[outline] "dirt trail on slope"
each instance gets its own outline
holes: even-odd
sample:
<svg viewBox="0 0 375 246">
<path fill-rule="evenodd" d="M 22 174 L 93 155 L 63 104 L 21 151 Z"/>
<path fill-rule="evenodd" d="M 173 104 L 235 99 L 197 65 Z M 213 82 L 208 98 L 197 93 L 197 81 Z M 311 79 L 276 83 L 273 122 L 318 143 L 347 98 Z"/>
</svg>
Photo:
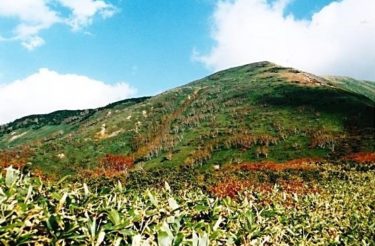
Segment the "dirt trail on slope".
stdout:
<svg viewBox="0 0 375 246">
<path fill-rule="evenodd" d="M 170 130 L 172 122 L 178 118 L 196 99 L 200 96 L 204 88 L 199 88 L 194 91 L 192 95 L 189 95 L 181 105 L 162 122 L 158 131 L 154 133 L 154 135 L 150 141 L 143 146 L 138 149 L 134 154 L 134 159 L 139 159 L 147 156 L 153 153 L 160 151 L 162 147 L 163 140 L 167 138 L 170 134 Z"/>
</svg>

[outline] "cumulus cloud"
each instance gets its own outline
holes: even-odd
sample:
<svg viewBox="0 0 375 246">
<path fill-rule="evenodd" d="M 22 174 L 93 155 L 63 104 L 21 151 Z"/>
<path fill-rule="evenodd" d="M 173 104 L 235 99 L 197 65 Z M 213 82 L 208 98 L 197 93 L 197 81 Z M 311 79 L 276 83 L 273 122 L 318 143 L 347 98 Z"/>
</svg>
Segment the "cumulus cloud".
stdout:
<svg viewBox="0 0 375 246">
<path fill-rule="evenodd" d="M 285 0 L 276 0 L 272 2 L 265 0 L 222 0 L 217 3 L 213 16 L 212 38 L 216 42 L 208 54 L 198 54 L 196 58 L 214 70 L 218 70 L 238 65 L 264 60 L 270 61 L 287 66 L 291 66 L 318 74 L 346 75 L 364 79 L 375 80 L 375 0 L 345 0 L 332 2 L 314 14 L 311 19 L 297 19 L 291 14 L 285 16 L 285 9 L 291 1 Z"/>
<path fill-rule="evenodd" d="M 17 20 L 17 25 L 12 29 L 13 36 L 7 38 L 1 37 L 0 41 L 20 41 L 23 46 L 28 49 L 31 50 L 44 44 L 45 42 L 43 38 L 39 35 L 41 31 L 50 28 L 56 24 L 62 24 L 69 25 L 73 31 L 78 31 L 92 24 L 94 17 L 99 15 L 103 18 L 111 17 L 116 11 L 115 7 L 104 0 L 19 0 L 0 0 L 0 18 L 9 18 Z"/>
<path fill-rule="evenodd" d="M 45 42 L 37 35 L 41 30 L 46 29 L 59 22 L 60 22 L 60 18 L 56 12 L 50 9 L 47 5 L 46 1 L 40 0 L 4 0 L 0 2 L 0 17 L 17 19 L 18 24 L 13 29 L 14 36 L 6 39 L 9 40 L 18 40 L 28 49 L 32 49 L 37 47 L 43 44 Z"/>
<path fill-rule="evenodd" d="M 135 95 L 136 89 L 123 82 L 112 85 L 80 75 L 70 74 L 62 74 L 43 68 L 36 73 L 23 79 L 6 84 L 0 84 L 0 125 L 24 116 L 32 114 L 41 114 L 63 109 L 83 109 L 100 107 L 112 102 L 128 98 Z"/>
</svg>

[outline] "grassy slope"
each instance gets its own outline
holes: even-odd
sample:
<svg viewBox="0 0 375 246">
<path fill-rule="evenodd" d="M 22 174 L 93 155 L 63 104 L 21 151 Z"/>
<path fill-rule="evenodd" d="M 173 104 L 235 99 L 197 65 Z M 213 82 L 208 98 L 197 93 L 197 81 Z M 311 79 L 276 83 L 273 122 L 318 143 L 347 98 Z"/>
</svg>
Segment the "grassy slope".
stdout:
<svg viewBox="0 0 375 246">
<path fill-rule="evenodd" d="M 367 97 L 373 101 L 375 101 L 375 82 L 367 81 L 359 81 L 349 77 L 330 76 L 330 77 L 325 78 L 332 82 L 337 86 L 346 90 L 351 91 L 355 93 L 361 94 Z"/>
<path fill-rule="evenodd" d="M 109 153 L 134 156 L 140 166 L 146 168 L 161 167 L 172 167 L 183 164 L 196 165 L 206 168 L 213 164 L 221 164 L 247 161 L 274 160 L 279 161 L 303 157 L 319 157 L 344 154 L 354 151 L 374 151 L 374 111 L 373 90 L 364 82 L 358 81 L 362 86 L 357 86 L 352 82 L 341 83 L 321 78 L 292 69 L 280 67 L 270 63 L 265 62 L 252 64 L 223 71 L 181 87 L 166 92 L 146 100 L 128 101 L 92 111 L 75 112 L 78 118 L 70 122 L 71 116 L 62 118 L 51 124 L 50 121 L 36 127 L 32 125 L 14 127 L 14 123 L 0 132 L 0 149 L 16 148 L 23 144 L 29 144 L 33 153 L 30 159 L 37 167 L 51 174 L 73 174 L 82 169 L 95 167 L 103 156 Z M 269 156 L 257 157 L 256 153 L 262 145 Z M 9 141 L 13 136 L 27 132 L 15 140 Z M 59 158 L 58 154 L 64 154 L 64 158 Z"/>
<path fill-rule="evenodd" d="M 0 126 L 0 148 L 4 149 L 7 148 L 11 148 L 23 144 L 27 144 L 31 142 L 43 139 L 54 138 L 63 136 L 75 130 L 90 118 L 94 118 L 103 111 L 121 106 L 123 108 L 142 102 L 149 98 L 136 98 L 134 99 L 129 99 L 117 102 L 98 109 L 76 110 L 63 110 L 43 115 L 34 115 L 28 116 L 18 119 L 13 122 Z"/>
</svg>

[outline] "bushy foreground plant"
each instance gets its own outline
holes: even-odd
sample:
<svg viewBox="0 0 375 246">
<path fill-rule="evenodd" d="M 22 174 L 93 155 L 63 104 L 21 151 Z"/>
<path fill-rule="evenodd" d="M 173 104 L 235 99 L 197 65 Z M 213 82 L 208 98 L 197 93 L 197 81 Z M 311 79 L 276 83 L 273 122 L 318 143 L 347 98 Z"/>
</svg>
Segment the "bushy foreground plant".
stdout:
<svg viewBox="0 0 375 246">
<path fill-rule="evenodd" d="M 304 194 L 283 191 L 276 185 L 269 191 L 256 191 L 250 186 L 236 199 L 225 198 L 221 199 L 212 197 L 198 189 L 187 189 L 173 192 L 167 183 L 163 189 L 149 189 L 139 192 L 126 189 L 121 183 L 109 187 L 95 188 L 80 183 L 67 183 L 65 179 L 53 184 L 44 183 L 39 179 L 25 175 L 12 168 L 7 168 L 5 176 L 0 176 L 0 244 L 5 245 L 155 245 L 276 245 L 309 245 L 313 244 L 326 245 L 371 245 L 375 236 L 375 215 L 374 211 L 375 191 L 375 172 L 361 172 L 346 170 L 339 170 L 345 173 L 347 179 L 328 179 L 333 167 L 329 167 L 322 175 L 328 177 L 321 184 L 321 192 Z"/>
</svg>

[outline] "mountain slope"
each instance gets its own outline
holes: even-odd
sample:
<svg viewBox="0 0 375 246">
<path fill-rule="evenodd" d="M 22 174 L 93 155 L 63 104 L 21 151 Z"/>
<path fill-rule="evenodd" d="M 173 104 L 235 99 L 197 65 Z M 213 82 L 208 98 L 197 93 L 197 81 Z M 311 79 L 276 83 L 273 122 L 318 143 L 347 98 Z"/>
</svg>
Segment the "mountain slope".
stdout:
<svg viewBox="0 0 375 246">
<path fill-rule="evenodd" d="M 0 128 L 0 149 L 3 163 L 31 161 L 34 167 L 54 175 L 73 174 L 96 167 L 107 154 L 129 156 L 135 160 L 138 166 L 146 169 L 156 167 L 195 166 L 203 169 L 217 164 L 221 165 L 249 161 L 273 160 L 278 161 L 308 157 L 335 157 L 358 151 L 374 151 L 374 112 L 375 108 L 374 93 L 371 82 L 349 80 L 338 78 L 323 78 L 290 68 L 284 68 L 268 62 L 259 62 L 219 72 L 205 78 L 150 98 L 127 100 L 101 109 L 69 112 L 64 111 L 44 116 L 38 116 L 38 122 L 34 124 L 36 116 L 27 117 Z"/>
<path fill-rule="evenodd" d="M 16 120 L 8 124 L 2 125 L 0 127 L 0 136 L 3 136 L 0 140 L 0 148 L 11 148 L 11 147 L 50 137 L 55 133 L 55 135 L 63 135 L 75 130 L 82 123 L 89 118 L 107 109 L 113 109 L 119 106 L 123 108 L 145 101 L 149 97 L 144 97 L 142 98 L 128 99 L 110 104 L 104 107 L 96 109 L 78 110 L 64 110 L 58 111 L 48 114 L 27 116 Z"/>
<path fill-rule="evenodd" d="M 367 81 L 359 81 L 352 78 L 348 77 L 331 76 L 326 78 L 328 80 L 333 83 L 334 83 L 334 85 L 343 89 L 356 93 L 361 94 L 367 97 L 373 101 L 375 101 L 375 82 Z"/>
</svg>

